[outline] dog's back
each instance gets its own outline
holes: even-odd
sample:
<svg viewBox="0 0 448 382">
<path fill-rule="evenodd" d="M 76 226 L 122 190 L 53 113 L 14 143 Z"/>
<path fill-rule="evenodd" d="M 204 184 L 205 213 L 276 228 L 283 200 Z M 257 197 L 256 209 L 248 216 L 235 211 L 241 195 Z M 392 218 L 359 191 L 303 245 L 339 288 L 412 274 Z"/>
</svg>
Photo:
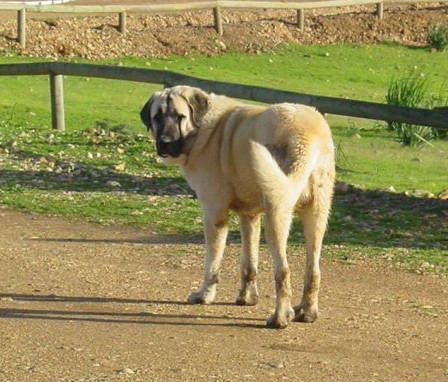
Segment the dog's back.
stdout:
<svg viewBox="0 0 448 382">
<path fill-rule="evenodd" d="M 330 130 L 323 116 L 314 109 L 303 105 L 287 104 L 279 104 L 266 107 L 254 106 L 240 106 L 226 116 L 226 122 L 220 125 L 223 130 L 221 148 L 223 154 L 221 158 L 221 166 L 232 184 L 234 192 L 240 206 L 246 204 L 252 206 L 263 203 L 268 199 L 283 199 L 286 204 L 295 203 L 302 204 L 312 200 L 315 189 L 325 183 L 325 190 L 332 189 L 334 181 L 334 148 Z"/>
</svg>

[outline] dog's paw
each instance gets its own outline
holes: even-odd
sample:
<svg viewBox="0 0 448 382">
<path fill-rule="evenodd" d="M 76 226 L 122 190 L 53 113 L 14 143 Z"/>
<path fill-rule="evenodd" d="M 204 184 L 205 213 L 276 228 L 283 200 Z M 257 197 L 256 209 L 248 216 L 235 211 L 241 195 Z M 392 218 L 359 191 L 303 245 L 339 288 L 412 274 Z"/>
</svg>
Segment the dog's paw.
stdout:
<svg viewBox="0 0 448 382">
<path fill-rule="evenodd" d="M 252 290 L 245 289 L 247 290 L 240 290 L 240 292 L 237 298 L 236 299 L 236 304 L 238 305 L 253 306 L 257 304 L 258 302 L 258 294 L 256 290 Z"/>
<path fill-rule="evenodd" d="M 277 311 L 269 317 L 266 324 L 268 328 L 281 329 L 282 329 L 287 327 L 289 322 L 294 318 L 294 311 L 291 307 L 282 312 L 277 312 Z"/>
<path fill-rule="evenodd" d="M 299 322 L 310 323 L 314 322 L 317 319 L 318 315 L 318 309 L 316 308 L 305 308 L 301 305 L 299 305 L 294 307 L 295 314 L 294 319 L 295 322 Z"/>
<path fill-rule="evenodd" d="M 188 303 L 193 304 L 209 304 L 213 302 L 214 298 L 214 296 L 205 293 L 201 291 L 197 291 L 199 292 L 195 292 L 191 293 L 187 300 Z"/>
<path fill-rule="evenodd" d="M 287 317 L 278 317 L 280 316 L 276 313 L 275 313 L 269 317 L 266 323 L 267 328 L 280 329 L 286 328 L 289 322 L 286 318 Z"/>
<path fill-rule="evenodd" d="M 236 305 L 253 306 L 257 304 L 258 302 L 258 295 L 247 295 L 243 296 L 239 295 L 236 299 Z"/>
</svg>

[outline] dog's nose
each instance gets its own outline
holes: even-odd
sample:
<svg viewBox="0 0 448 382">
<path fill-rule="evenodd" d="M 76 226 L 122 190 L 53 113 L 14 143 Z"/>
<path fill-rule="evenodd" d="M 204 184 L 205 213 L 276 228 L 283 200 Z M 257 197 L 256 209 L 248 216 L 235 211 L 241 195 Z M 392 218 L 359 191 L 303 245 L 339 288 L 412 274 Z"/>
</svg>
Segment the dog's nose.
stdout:
<svg viewBox="0 0 448 382">
<path fill-rule="evenodd" d="M 160 137 L 160 141 L 164 143 L 169 143 L 174 141 L 174 138 L 168 135 L 164 134 L 163 133 Z"/>
</svg>

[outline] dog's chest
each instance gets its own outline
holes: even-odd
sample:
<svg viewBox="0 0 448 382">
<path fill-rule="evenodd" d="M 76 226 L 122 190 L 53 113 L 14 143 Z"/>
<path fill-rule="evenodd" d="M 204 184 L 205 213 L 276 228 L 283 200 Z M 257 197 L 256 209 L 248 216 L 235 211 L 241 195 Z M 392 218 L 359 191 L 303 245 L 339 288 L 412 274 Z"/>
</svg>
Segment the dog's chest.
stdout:
<svg viewBox="0 0 448 382">
<path fill-rule="evenodd" d="M 209 166 L 206 168 L 197 169 L 185 168 L 183 170 L 184 176 L 190 186 L 196 193 L 199 199 L 204 205 L 211 202 L 215 207 L 228 208 L 238 212 L 257 213 L 261 211 L 262 207 L 261 199 L 256 187 L 253 186 L 253 182 L 249 180 L 238 182 L 232 182 L 227 178 L 216 168 L 211 168 L 214 166 Z"/>
<path fill-rule="evenodd" d="M 248 214 L 252 214 L 254 215 L 259 213 L 263 211 L 261 202 L 259 202 L 257 198 L 255 198 L 251 200 L 247 200 L 245 201 L 236 197 L 234 197 L 231 201 L 229 205 L 229 208 L 237 212 Z"/>
<path fill-rule="evenodd" d="M 209 194 L 218 193 L 222 188 L 222 179 L 217 171 L 213 171 L 211 168 L 207 169 L 202 168 L 200 169 L 183 168 L 183 173 L 186 180 L 189 185 L 197 194 L 199 198 L 205 194 Z"/>
</svg>

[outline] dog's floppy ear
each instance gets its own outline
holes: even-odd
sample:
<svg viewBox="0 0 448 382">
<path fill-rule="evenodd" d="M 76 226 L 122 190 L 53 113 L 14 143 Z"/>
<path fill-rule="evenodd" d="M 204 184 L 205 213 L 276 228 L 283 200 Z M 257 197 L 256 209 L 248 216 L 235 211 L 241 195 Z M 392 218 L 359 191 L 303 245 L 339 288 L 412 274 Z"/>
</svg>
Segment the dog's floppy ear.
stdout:
<svg viewBox="0 0 448 382">
<path fill-rule="evenodd" d="M 197 89 L 193 89 L 195 90 L 189 95 L 188 100 L 189 105 L 193 121 L 198 127 L 202 118 L 206 114 L 209 109 L 210 105 L 209 95 L 201 90 Z"/>
<path fill-rule="evenodd" d="M 147 131 L 151 130 L 152 128 L 151 120 L 150 111 L 152 103 L 152 97 L 143 107 L 140 113 L 140 117 L 142 121 L 146 126 L 147 127 Z"/>
</svg>

